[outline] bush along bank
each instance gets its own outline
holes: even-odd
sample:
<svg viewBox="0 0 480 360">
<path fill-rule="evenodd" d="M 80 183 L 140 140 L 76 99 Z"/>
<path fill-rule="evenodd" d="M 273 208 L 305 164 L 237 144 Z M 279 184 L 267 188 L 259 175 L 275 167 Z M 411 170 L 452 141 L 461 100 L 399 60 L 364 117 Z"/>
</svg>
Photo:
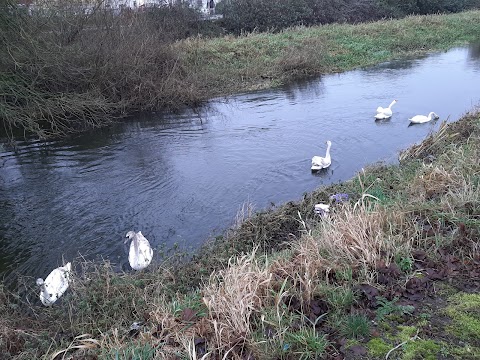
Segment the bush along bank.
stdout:
<svg viewBox="0 0 480 360">
<path fill-rule="evenodd" d="M 352 359 L 477 358 L 480 354 L 479 328 L 480 244 L 480 176 L 480 112 L 466 115 L 456 123 L 444 124 L 424 141 L 400 153 L 400 165 L 368 167 L 350 181 L 321 188 L 297 202 L 291 202 L 277 208 L 247 216 L 221 238 L 214 239 L 188 261 L 180 256 L 145 271 L 128 274 L 114 274 L 109 264 L 78 264 L 71 287 L 53 307 L 46 308 L 37 303 L 38 290 L 32 288 L 33 280 L 27 281 L 23 293 L 0 292 L 0 350 L 12 359 L 55 358 L 217 359 Z M 328 217 L 319 217 L 314 211 L 314 203 L 330 201 L 332 207 Z M 337 202 L 329 198 L 334 193 L 348 193 L 349 201 Z"/>
</svg>

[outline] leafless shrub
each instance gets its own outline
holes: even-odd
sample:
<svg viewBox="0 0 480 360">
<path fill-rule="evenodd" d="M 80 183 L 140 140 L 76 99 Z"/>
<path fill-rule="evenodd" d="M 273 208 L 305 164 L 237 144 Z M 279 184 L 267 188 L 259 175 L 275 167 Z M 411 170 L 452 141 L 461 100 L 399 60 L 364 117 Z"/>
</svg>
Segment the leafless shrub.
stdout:
<svg viewBox="0 0 480 360">
<path fill-rule="evenodd" d="M 168 31 L 154 22 L 148 14 L 128 12 L 116 14 L 104 9 L 101 0 L 95 1 L 87 13 L 81 1 L 61 1 L 43 0 L 29 14 L 16 11 L 4 14 L 5 31 L 0 38 L 0 65 L 2 72 L 0 79 L 0 118 L 8 128 L 22 128 L 42 138 L 104 125 L 128 110 L 142 110 L 163 107 L 177 107 L 198 102 L 195 83 L 185 86 L 186 72 L 171 46 L 173 39 L 165 35 Z"/>
</svg>

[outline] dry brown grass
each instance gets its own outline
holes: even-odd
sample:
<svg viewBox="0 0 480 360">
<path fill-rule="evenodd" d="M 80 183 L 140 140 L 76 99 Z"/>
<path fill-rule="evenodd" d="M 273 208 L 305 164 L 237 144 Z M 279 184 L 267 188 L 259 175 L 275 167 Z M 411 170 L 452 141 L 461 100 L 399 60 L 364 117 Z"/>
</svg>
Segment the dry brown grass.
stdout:
<svg viewBox="0 0 480 360">
<path fill-rule="evenodd" d="M 447 170 L 440 165 L 425 165 L 422 173 L 417 176 L 412 183 L 410 189 L 412 198 L 420 202 L 443 196 L 452 188 L 458 188 L 465 180 L 460 176 Z"/>
<path fill-rule="evenodd" d="M 265 265 L 261 265 L 255 258 L 255 251 L 236 259 L 231 259 L 228 268 L 212 274 L 208 283 L 203 290 L 203 299 L 208 309 L 210 321 L 214 329 L 214 345 L 216 350 L 223 354 L 229 353 L 236 347 L 242 347 L 252 331 L 251 316 L 261 308 L 265 300 L 272 276 Z"/>
<path fill-rule="evenodd" d="M 438 200 L 443 208 L 452 208 L 463 206 L 468 203 L 478 203 L 479 199 L 478 194 L 478 186 L 475 185 L 478 180 L 480 173 L 480 165 L 478 162 L 480 155 L 480 150 L 477 145 L 480 140 L 480 135 L 473 127 L 465 131 L 465 127 L 460 129 L 464 131 L 454 131 L 452 134 L 452 129 L 446 132 L 446 127 L 442 127 L 441 132 L 445 138 L 461 137 L 460 141 L 465 143 L 462 147 L 457 141 L 454 143 L 450 142 L 444 143 L 443 151 L 433 163 L 423 165 L 412 182 L 409 191 L 413 203 L 420 203 L 429 200 Z M 437 137 L 439 141 L 446 141 L 439 135 Z M 434 145 L 439 146 L 437 143 L 431 143 L 430 148 Z M 450 127 L 460 127 L 451 123 Z M 432 141 L 431 136 L 427 141 Z M 469 125 L 474 125 L 473 121 Z"/>
<path fill-rule="evenodd" d="M 371 203 L 365 197 L 355 204 L 338 204 L 328 218 L 323 218 L 312 226 L 308 226 L 303 222 L 304 232 L 298 241 L 292 244 L 293 256 L 288 259 L 283 259 L 274 263 L 272 272 L 291 280 L 293 287 L 297 289 L 304 304 L 309 302 L 314 297 L 317 287 L 323 282 L 329 282 L 329 274 L 336 271 L 349 268 L 354 270 L 360 280 L 371 281 L 371 273 L 380 261 L 388 265 L 397 254 L 410 254 L 417 230 L 413 221 L 409 219 L 401 208 L 387 208 L 377 203 Z"/>
<path fill-rule="evenodd" d="M 299 45 L 289 47 L 284 49 L 279 57 L 274 63 L 275 71 L 283 75 L 277 75 L 278 77 L 282 76 L 287 79 L 320 73 L 324 65 L 321 64 L 325 61 L 325 56 L 327 52 L 326 47 L 326 41 L 321 41 L 321 38 L 313 39 L 307 39 L 302 40 Z"/>
<path fill-rule="evenodd" d="M 388 264 L 396 253 L 401 252 L 409 253 L 411 246 L 410 240 L 412 236 L 408 220 L 400 209 L 388 209 L 376 204 L 368 206 L 364 203 L 356 207 L 345 205 L 334 215 L 330 221 L 322 222 L 318 233 L 310 235 L 316 240 L 319 254 L 321 254 L 325 261 L 329 260 L 332 267 L 343 268 L 350 266 L 354 269 L 368 270 L 374 268 L 378 260 L 385 260 Z"/>
<path fill-rule="evenodd" d="M 239 229 L 242 225 L 244 223 L 253 216 L 253 215 L 255 211 L 255 205 L 250 202 L 244 202 L 237 212 L 233 226 L 231 230 Z"/>
</svg>

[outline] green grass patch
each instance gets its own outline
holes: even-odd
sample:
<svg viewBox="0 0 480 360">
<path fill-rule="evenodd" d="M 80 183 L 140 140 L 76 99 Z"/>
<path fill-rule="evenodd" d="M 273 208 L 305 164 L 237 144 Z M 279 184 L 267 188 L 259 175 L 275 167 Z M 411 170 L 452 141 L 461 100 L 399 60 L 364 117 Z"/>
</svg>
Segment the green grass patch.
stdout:
<svg viewBox="0 0 480 360">
<path fill-rule="evenodd" d="M 109 349 L 108 351 L 103 352 L 99 355 L 99 359 L 103 360 L 118 359 L 141 360 L 154 359 L 156 351 L 157 350 L 147 343 L 142 345 L 131 345 L 126 347 Z"/>
<path fill-rule="evenodd" d="M 449 306 L 445 309 L 445 313 L 452 319 L 453 323 L 448 328 L 451 332 L 458 336 L 465 341 L 469 341 L 473 344 L 480 344 L 479 340 L 480 328 L 480 294 L 459 293 L 450 297 L 449 300 Z"/>
<path fill-rule="evenodd" d="M 457 14 L 441 15 L 411 16 L 400 20 L 385 20 L 358 25 L 334 24 L 304 28 L 300 27 L 285 30 L 279 33 L 269 33 L 251 34 L 237 37 L 229 36 L 222 38 L 188 40 L 178 45 L 189 68 L 205 81 L 204 86 L 217 95 L 268 87 L 273 85 L 285 83 L 299 77 L 349 70 L 354 68 L 367 66 L 393 59 L 418 55 L 437 50 L 443 50 L 478 40 L 480 36 L 480 30 L 477 25 L 480 18 L 480 11 L 469 11 Z"/>
<path fill-rule="evenodd" d="M 383 320 L 386 316 L 391 315 L 400 315 L 411 314 L 414 309 L 412 306 L 406 305 L 400 305 L 396 304 L 398 297 L 395 298 L 390 301 L 383 297 L 377 297 L 378 307 L 376 311 L 376 317 L 377 321 Z"/>
<path fill-rule="evenodd" d="M 358 339 L 363 338 L 367 338 L 370 333 L 370 321 L 365 315 L 361 314 L 354 314 L 348 316 L 342 326 L 341 333 L 348 338 Z"/>
<path fill-rule="evenodd" d="M 285 342 L 283 348 L 286 354 L 290 354 L 301 360 L 317 359 L 323 356 L 329 343 L 325 335 L 321 335 L 316 332 L 315 329 L 309 328 L 303 328 L 296 332 L 287 332 L 285 335 Z"/>
<path fill-rule="evenodd" d="M 340 311 L 348 309 L 352 306 L 355 301 L 355 295 L 352 289 L 346 286 L 336 287 L 322 285 L 315 291 L 318 293 L 323 295 L 331 306 L 333 308 Z"/>
<path fill-rule="evenodd" d="M 382 339 L 380 338 L 373 338 L 367 343 L 367 347 L 370 354 L 376 358 L 380 358 L 380 357 L 384 358 L 385 356 L 392 347 Z"/>
<path fill-rule="evenodd" d="M 404 348 L 404 353 L 402 359 L 405 360 L 421 359 L 430 360 L 434 360 L 438 359 L 438 355 L 440 354 L 442 349 L 442 345 L 432 340 L 418 340 L 407 343 Z"/>
</svg>

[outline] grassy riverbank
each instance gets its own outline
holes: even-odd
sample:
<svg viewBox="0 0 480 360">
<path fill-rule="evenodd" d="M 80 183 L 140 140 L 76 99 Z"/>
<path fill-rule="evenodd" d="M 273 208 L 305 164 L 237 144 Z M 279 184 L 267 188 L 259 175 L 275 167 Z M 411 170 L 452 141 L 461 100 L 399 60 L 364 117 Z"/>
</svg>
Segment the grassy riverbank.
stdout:
<svg viewBox="0 0 480 360">
<path fill-rule="evenodd" d="M 0 292 L 0 358 L 27 359 L 79 358 L 96 359 L 315 359 L 319 358 L 412 359 L 472 359 L 480 357 L 480 252 L 479 238 L 480 232 L 480 113 L 476 112 L 441 128 L 421 143 L 403 152 L 399 166 L 376 166 L 366 169 L 350 181 L 321 188 L 300 200 L 260 213 L 240 216 L 238 225 L 206 246 L 186 263 L 180 254 L 147 271 L 130 274 L 115 274 L 108 264 L 87 264 L 78 262 L 71 286 L 62 299 L 51 308 L 39 306 L 33 279 L 26 279 L 21 293 Z M 314 214 L 313 204 L 327 201 L 333 193 L 348 193 L 349 201 L 333 204 L 328 219 Z"/>
<path fill-rule="evenodd" d="M 415 56 L 437 50 L 444 50 L 480 39 L 480 30 L 477 25 L 480 20 L 480 11 L 471 11 L 463 13 L 444 15 L 411 16 L 398 20 L 386 20 L 355 25 L 341 24 L 334 24 L 308 28 L 302 27 L 290 29 L 274 34 L 268 33 L 254 34 L 238 37 L 227 37 L 204 40 L 196 38 L 183 41 L 176 45 L 185 65 L 197 79 L 194 83 L 203 84 L 207 96 L 228 94 L 279 85 L 301 77 L 344 71 L 393 59 Z"/>
<path fill-rule="evenodd" d="M 84 19 L 59 19 L 46 23 L 30 17 L 1 19 L 7 26 L 2 39 L 0 86 L 0 117 L 11 136 L 16 128 L 43 138 L 63 135 L 73 132 L 106 125 L 114 119 L 136 111 L 196 105 L 212 97 L 279 85 L 302 77 L 342 71 L 394 59 L 446 49 L 480 39 L 480 11 L 470 11 L 456 14 L 413 16 L 398 20 L 386 20 L 358 25 L 336 24 L 305 28 L 299 27 L 273 34 L 267 33 L 206 39 L 197 37 L 172 43 L 165 36 L 165 31 L 145 16 L 122 18 L 106 17 L 91 19 L 86 24 Z M 58 24 L 54 21 L 67 21 L 58 33 Z"/>
</svg>

